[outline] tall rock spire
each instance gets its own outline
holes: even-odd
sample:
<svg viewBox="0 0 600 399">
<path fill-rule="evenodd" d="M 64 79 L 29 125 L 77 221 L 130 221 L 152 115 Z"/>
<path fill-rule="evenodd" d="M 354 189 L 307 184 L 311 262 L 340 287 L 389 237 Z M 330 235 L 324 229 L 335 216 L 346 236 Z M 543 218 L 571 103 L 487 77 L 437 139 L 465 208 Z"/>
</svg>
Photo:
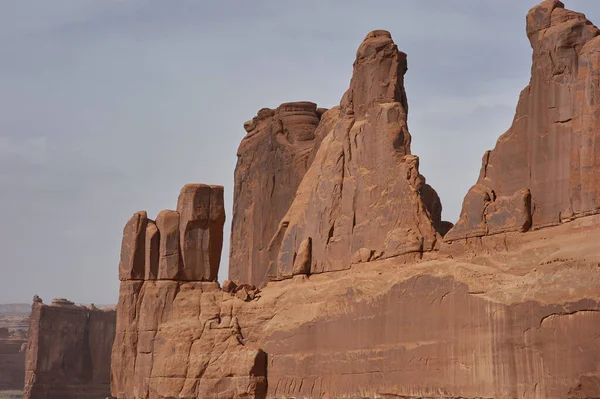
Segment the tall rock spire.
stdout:
<svg viewBox="0 0 600 399">
<path fill-rule="evenodd" d="M 407 125 L 407 99 L 404 87 L 404 75 L 407 70 L 406 54 L 399 52 L 388 31 L 377 30 L 368 34 L 358 49 L 351 83 L 340 104 L 340 117 L 322 143 L 296 194 L 295 198 L 270 244 L 270 277 L 277 279 L 290 277 L 296 273 L 316 273 L 346 269 L 353 263 L 408 254 L 419 254 L 433 249 L 440 237 L 436 229 L 441 228 L 441 206 L 438 197 L 418 171 L 418 158 L 410 152 L 411 137 Z"/>
</svg>

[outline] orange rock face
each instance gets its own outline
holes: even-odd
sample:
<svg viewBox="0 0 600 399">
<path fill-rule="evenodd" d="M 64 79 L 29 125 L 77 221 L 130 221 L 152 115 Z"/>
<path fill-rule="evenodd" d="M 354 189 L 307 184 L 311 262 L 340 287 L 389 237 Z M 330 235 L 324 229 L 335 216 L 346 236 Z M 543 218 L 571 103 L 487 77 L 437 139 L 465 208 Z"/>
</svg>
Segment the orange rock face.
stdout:
<svg viewBox="0 0 600 399">
<path fill-rule="evenodd" d="M 600 212 L 600 147 L 598 131 L 600 131 L 600 83 L 600 31 L 582 14 L 565 9 L 559 0 L 547 0 L 530 10 L 527 16 L 527 32 L 533 51 L 533 62 L 530 83 L 521 93 L 514 121 L 509 130 L 499 138 L 495 148 L 484 155 L 479 180 L 465 198 L 460 218 L 455 227 L 444 237 L 448 242 L 507 231 L 525 231 L 558 224 L 575 218 Z M 524 190 L 530 192 L 530 198 L 523 199 Z"/>
<path fill-rule="evenodd" d="M 117 315 L 116 336 L 112 350 L 112 394 L 119 398 L 198 398 L 263 397 L 266 393 L 266 354 L 258 348 L 245 346 L 237 318 L 233 316 L 234 293 L 224 293 L 216 282 L 220 260 L 225 218 L 222 187 L 195 184 L 184 186 L 179 197 L 177 211 L 160 211 L 155 224 L 157 229 L 147 233 L 155 222 L 145 221 L 145 228 L 138 228 L 141 212 L 135 215 L 125 227 L 123 241 L 122 265 L 133 256 L 138 248 L 128 242 L 142 242 L 137 236 L 144 236 L 146 258 L 139 261 L 147 267 L 138 273 L 144 278 L 122 278 Z M 157 272 L 147 270 L 155 265 Z"/>
<path fill-rule="evenodd" d="M 310 165 L 321 142 L 337 117 L 336 113 L 317 108 L 316 104 L 308 102 L 283 103 L 275 110 L 265 109 L 259 110 L 258 115 L 243 125 L 247 132 L 238 149 L 238 160 L 235 172 L 234 207 L 233 212 L 229 269 L 229 279 L 241 283 L 247 283 L 259 286 L 267 282 L 268 256 L 267 247 L 278 226 L 293 200 L 299 185 Z"/>
<path fill-rule="evenodd" d="M 45 305 L 40 302 L 34 302 L 31 312 L 25 366 L 25 380 L 24 399 L 49 399 L 104 398 L 110 394 L 110 361 L 111 349 L 115 334 L 115 310 L 104 310 L 93 307 L 77 306 L 67 300 L 54 300 L 51 305 Z"/>
<path fill-rule="evenodd" d="M 177 211 L 164 210 L 159 213 L 155 221 L 148 219 L 146 211 L 136 212 L 124 227 L 119 270 L 120 281 L 141 280 L 216 281 L 220 262 L 223 240 L 223 229 L 225 218 L 223 187 L 200 184 L 188 184 L 182 188 L 178 200 Z"/>
<path fill-rule="evenodd" d="M 433 250 L 441 237 L 437 230 L 441 228 L 441 204 L 437 195 L 418 172 L 418 158 L 410 153 L 410 136 L 407 125 L 407 100 L 404 88 L 404 75 L 407 69 L 406 54 L 399 52 L 387 31 L 374 31 L 367 36 L 358 50 L 350 87 L 341 101 L 338 119 L 323 140 L 314 160 L 298 189 L 295 198 L 270 244 L 270 279 L 290 278 L 294 273 L 294 263 L 299 254 L 310 254 L 306 274 L 348 269 L 355 254 L 366 249 L 373 253 L 373 258 L 387 258 L 410 254 L 418 257 L 424 252 Z"/>
</svg>

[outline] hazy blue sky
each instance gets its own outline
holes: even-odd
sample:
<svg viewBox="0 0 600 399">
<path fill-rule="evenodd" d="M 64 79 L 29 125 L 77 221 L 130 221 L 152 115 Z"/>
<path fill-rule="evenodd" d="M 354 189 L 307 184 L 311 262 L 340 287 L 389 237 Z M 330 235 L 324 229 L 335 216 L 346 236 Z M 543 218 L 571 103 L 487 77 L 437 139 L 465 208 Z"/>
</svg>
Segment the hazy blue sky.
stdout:
<svg viewBox="0 0 600 399">
<path fill-rule="evenodd" d="M 409 67 L 406 83 L 410 107 L 409 126 L 413 139 L 413 152 L 421 158 L 421 171 L 442 197 L 445 219 L 456 221 L 465 192 L 476 180 L 484 150 L 492 148 L 498 136 L 510 126 L 519 92 L 528 83 L 531 51 L 524 30 L 526 11 L 537 2 L 530 0 L 483 1 L 479 0 L 422 1 L 418 0 L 255 1 L 125 0 L 6 0 L 0 2 L 0 223 L 0 302 L 29 302 L 35 293 L 47 301 L 62 296 L 78 302 L 115 303 L 118 295 L 117 270 L 122 229 L 131 214 L 144 208 L 152 218 L 162 209 L 175 207 L 179 190 L 184 183 L 196 182 L 225 185 L 229 224 L 237 146 L 245 133 L 242 125 L 262 107 L 274 107 L 285 101 L 309 100 L 327 108 L 337 104 L 348 85 L 357 46 L 371 29 L 389 29 L 400 49 L 408 53 Z M 565 6 L 585 13 L 593 21 L 600 21 L 599 0 L 570 0 Z M 220 276 L 226 277 L 228 250 L 226 243 Z"/>
</svg>

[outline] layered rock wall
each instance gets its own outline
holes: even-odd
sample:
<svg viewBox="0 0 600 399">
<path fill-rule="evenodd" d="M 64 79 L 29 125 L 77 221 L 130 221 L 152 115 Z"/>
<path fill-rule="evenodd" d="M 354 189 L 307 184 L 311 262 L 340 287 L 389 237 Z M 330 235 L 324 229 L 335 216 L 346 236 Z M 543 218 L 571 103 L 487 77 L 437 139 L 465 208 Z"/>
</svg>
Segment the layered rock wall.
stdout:
<svg viewBox="0 0 600 399">
<path fill-rule="evenodd" d="M 24 399 L 101 399 L 110 395 L 110 375 L 111 349 L 115 334 L 116 315 L 114 310 L 105 310 L 94 307 L 77 306 L 67 300 L 54 300 L 51 305 L 45 305 L 39 300 L 35 300 L 31 312 L 25 364 L 25 380 Z"/>
<path fill-rule="evenodd" d="M 448 242 L 511 231 L 525 231 L 558 224 L 575 218 L 600 212 L 600 145 L 599 141 L 600 77 L 600 31 L 582 14 L 567 10 L 559 0 L 547 0 L 530 10 L 527 16 L 527 32 L 533 51 L 533 61 L 530 83 L 521 93 L 513 123 L 509 130 L 499 138 L 495 148 L 484 154 L 478 183 L 471 188 L 464 201 L 460 219 L 445 238 Z"/>
</svg>

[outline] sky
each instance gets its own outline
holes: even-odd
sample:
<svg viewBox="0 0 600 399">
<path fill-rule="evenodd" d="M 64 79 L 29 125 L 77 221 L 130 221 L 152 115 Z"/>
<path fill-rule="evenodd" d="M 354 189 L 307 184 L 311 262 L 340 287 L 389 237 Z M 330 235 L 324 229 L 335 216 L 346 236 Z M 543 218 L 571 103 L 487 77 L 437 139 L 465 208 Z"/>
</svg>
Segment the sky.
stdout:
<svg viewBox="0 0 600 399">
<path fill-rule="evenodd" d="M 116 304 L 119 283 L 117 274 L 123 226 L 135 211 L 146 210 L 153 219 L 161 209 L 175 209 L 179 189 L 188 182 L 225 185 L 227 216 L 220 280 L 226 279 L 233 180 L 237 148 L 245 133 L 242 125 L 264 107 L 274 108 L 287 101 L 312 101 L 325 108 L 338 104 L 349 83 L 357 47 L 369 30 L 388 29 L 400 49 L 408 54 L 407 89 L 412 152 L 420 157 L 420 171 L 441 196 L 444 219 L 456 222 L 464 195 L 477 178 L 483 154 L 511 124 L 519 93 L 529 81 L 531 50 L 525 34 L 525 14 L 536 0 L 451 0 L 428 2 L 417 0 L 307 0 L 303 1 L 97 0 L 0 0 L 0 195 L 0 303 L 29 302 L 35 293 L 47 301 L 62 296 L 79 303 Z M 565 0 L 565 5 L 600 23 L 599 0 Z"/>
</svg>

